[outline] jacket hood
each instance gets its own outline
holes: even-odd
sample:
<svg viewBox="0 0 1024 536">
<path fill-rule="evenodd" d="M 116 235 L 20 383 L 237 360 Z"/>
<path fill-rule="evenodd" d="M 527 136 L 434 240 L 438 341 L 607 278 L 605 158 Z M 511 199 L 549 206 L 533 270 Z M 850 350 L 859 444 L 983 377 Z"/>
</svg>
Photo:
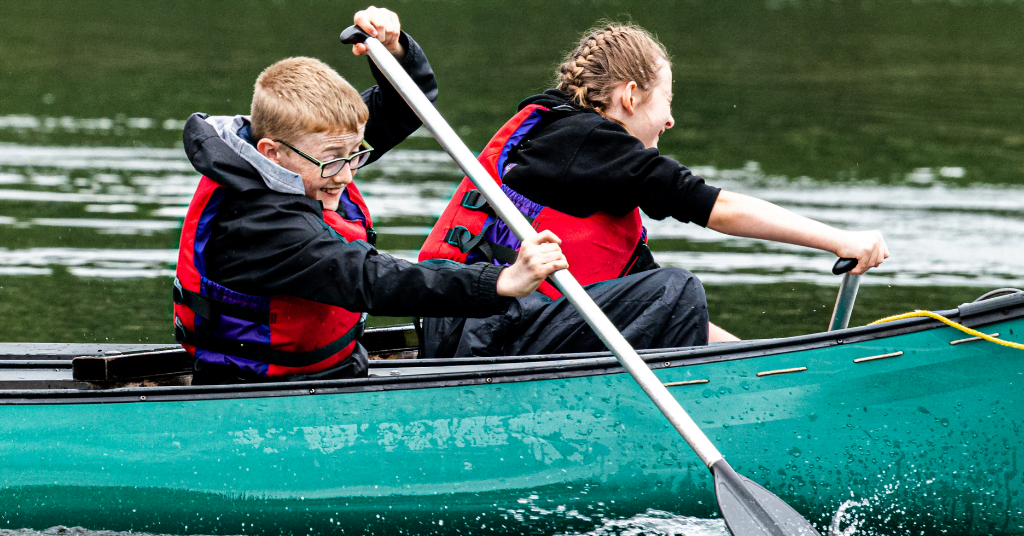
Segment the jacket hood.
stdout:
<svg viewBox="0 0 1024 536">
<path fill-rule="evenodd" d="M 239 191 L 265 188 L 282 193 L 304 195 L 305 191 L 301 176 L 271 161 L 258 152 L 251 139 L 250 116 L 211 116 L 197 112 L 188 118 L 184 129 L 183 142 L 187 157 L 197 171 L 226 187 Z"/>
<path fill-rule="evenodd" d="M 561 106 L 567 106 L 577 111 L 588 111 L 579 109 L 572 101 L 570 96 L 563 91 L 556 89 L 547 89 L 544 93 L 531 96 L 520 102 L 518 109 L 521 110 L 527 106 L 532 105 L 540 105 L 545 107 L 551 109 Z"/>
</svg>

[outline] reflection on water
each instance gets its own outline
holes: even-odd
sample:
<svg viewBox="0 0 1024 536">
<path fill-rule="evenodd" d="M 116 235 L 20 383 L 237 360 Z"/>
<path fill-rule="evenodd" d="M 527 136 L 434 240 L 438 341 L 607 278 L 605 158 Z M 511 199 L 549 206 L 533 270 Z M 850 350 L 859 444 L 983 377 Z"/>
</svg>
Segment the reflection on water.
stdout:
<svg viewBox="0 0 1024 536">
<path fill-rule="evenodd" d="M 172 249 L 147 250 L 141 249 L 97 249 L 75 248 L 31 248 L 22 250 L 14 250 L 0 249 L 0 275 L 48 275 L 52 273 L 50 266 L 66 266 L 71 274 L 82 277 L 127 278 L 134 277 L 173 277 L 175 264 L 177 259 L 177 251 Z"/>
<path fill-rule="evenodd" d="M 88 340 L 171 342 L 167 288 L 174 273 L 181 222 L 199 178 L 179 149 L 111 147 L 61 147 L 0 144 L 0 314 L 35 320 L 3 327 L 5 340 L 77 340 L 82 318 L 52 314 L 54 300 L 78 299 L 77 311 L 90 311 L 101 326 Z M 935 168 L 923 184 L 920 170 L 909 170 L 898 184 L 879 184 L 866 180 L 837 184 L 806 177 L 792 178 L 766 174 L 752 161 L 739 168 L 694 167 L 714 185 L 767 199 L 797 212 L 843 228 L 883 230 L 892 253 L 890 260 L 866 277 L 854 324 L 919 307 L 948 308 L 982 294 L 973 287 L 1021 286 L 1024 275 L 1024 250 L 1013 246 L 1024 233 L 1024 191 L 1019 187 L 984 185 L 961 187 L 957 172 Z M 656 259 L 663 265 L 688 268 L 706 282 L 714 320 L 746 337 L 784 336 L 819 330 L 825 325 L 838 279 L 830 274 L 831 255 L 792 246 L 731 237 L 673 220 L 645 220 Z M 374 217 L 381 250 L 414 262 L 421 244 L 461 177 L 453 163 L 441 150 L 395 150 L 359 174 L 358 182 Z M 105 304 L 112 287 L 102 281 L 110 281 L 125 298 L 112 307 Z M 934 288 L 970 287 L 945 296 Z M 402 320 L 382 318 L 371 320 L 374 326 Z M 922 289 L 914 292 L 895 291 L 911 287 Z"/>
<path fill-rule="evenodd" d="M 0 274 L 47 274 L 49 266 L 62 265 L 80 277 L 153 277 L 173 274 L 180 223 L 198 180 L 181 151 L 172 149 L 36 147 L 0 144 L 0 236 L 6 239 L 31 233 L 39 233 L 31 248 L 0 247 Z M 755 162 L 738 169 L 694 168 L 712 184 L 772 201 L 802 214 L 842 228 L 883 230 L 893 257 L 865 280 L 864 284 L 998 286 L 1019 285 L 1024 273 L 1024 249 L 1012 247 L 1024 233 L 1024 189 L 990 186 L 962 187 L 941 181 L 950 171 L 935 173 L 925 187 L 919 183 L 920 170 L 909 171 L 903 185 L 877 185 L 863 180 L 854 185 L 829 184 L 805 177 L 793 179 L 763 174 Z M 671 219 L 660 221 L 644 219 L 657 260 L 664 265 L 688 268 L 709 283 L 763 283 L 794 282 L 833 284 L 830 255 L 793 246 L 731 237 Z M 381 236 L 382 248 L 400 257 L 415 261 L 416 250 L 447 201 L 460 174 L 444 152 L 424 150 L 397 150 L 363 172 L 358 179 Z M 156 248 L 120 248 L 111 235 L 137 235 Z M 77 233 L 75 245 L 61 239 L 65 233 Z"/>
<path fill-rule="evenodd" d="M 177 119 L 167 119 L 160 121 L 149 118 L 129 118 L 122 116 L 111 118 L 78 118 L 69 116 L 57 117 L 39 117 L 28 115 L 6 115 L 0 117 L 0 130 L 7 130 L 17 134 L 48 134 L 57 133 L 88 134 L 100 132 L 104 133 L 113 132 L 120 135 L 133 135 L 141 131 L 158 128 L 164 130 L 180 132 L 184 126 L 184 121 Z"/>
</svg>

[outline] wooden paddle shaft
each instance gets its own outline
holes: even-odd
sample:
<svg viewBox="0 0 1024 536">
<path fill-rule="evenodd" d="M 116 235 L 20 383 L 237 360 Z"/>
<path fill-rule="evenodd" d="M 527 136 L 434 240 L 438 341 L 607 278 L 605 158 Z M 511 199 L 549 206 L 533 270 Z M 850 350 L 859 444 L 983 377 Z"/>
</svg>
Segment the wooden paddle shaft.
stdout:
<svg viewBox="0 0 1024 536">
<path fill-rule="evenodd" d="M 404 98 L 441 145 L 467 175 L 495 211 L 521 241 L 531 238 L 537 233 L 434 107 L 393 56 L 377 39 L 359 35 L 359 41 L 352 41 L 357 34 L 351 28 L 340 35 L 344 43 L 364 42 L 372 59 L 391 83 Z M 551 277 L 561 292 L 580 313 L 601 339 L 708 468 L 723 457 L 698 426 L 640 357 L 572 275 L 566 270 L 560 270 Z"/>
</svg>

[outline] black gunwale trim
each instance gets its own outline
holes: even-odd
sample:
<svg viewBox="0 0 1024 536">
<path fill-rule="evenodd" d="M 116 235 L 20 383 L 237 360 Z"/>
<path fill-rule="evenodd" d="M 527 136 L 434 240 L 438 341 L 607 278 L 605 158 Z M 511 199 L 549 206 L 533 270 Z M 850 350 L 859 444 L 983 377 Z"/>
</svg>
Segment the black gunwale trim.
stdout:
<svg viewBox="0 0 1024 536">
<path fill-rule="evenodd" d="M 6 360 L 0 361 L 0 368 L 6 368 L 16 369 L 20 368 L 35 369 L 71 369 L 72 364 L 70 359 L 38 360 L 24 359 L 26 360 Z"/>
<path fill-rule="evenodd" d="M 523 366 L 502 369 L 444 372 L 428 375 L 382 376 L 369 378 L 215 386 L 134 387 L 103 390 L 43 389 L 0 390 L 0 405 L 33 405 L 179 401 L 260 398 L 339 394 L 357 392 L 375 392 L 545 380 L 624 373 L 616 359 L 607 352 L 596 353 L 461 359 L 429 359 L 371 362 L 373 368 L 518 364 Z M 944 327 L 944 323 L 928 318 L 917 317 L 882 324 L 776 339 L 765 339 L 702 347 L 640 351 L 641 357 L 655 369 L 665 368 L 666 361 L 670 368 L 761 357 L 867 341 Z M 959 308 L 935 312 L 972 327 L 1024 317 L 1024 292 L 964 305 Z"/>
</svg>

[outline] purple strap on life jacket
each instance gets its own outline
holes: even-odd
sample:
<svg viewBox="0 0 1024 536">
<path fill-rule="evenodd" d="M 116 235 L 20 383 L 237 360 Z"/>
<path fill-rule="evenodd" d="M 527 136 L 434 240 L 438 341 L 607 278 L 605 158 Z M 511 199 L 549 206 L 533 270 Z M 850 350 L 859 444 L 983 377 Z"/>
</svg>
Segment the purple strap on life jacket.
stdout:
<svg viewBox="0 0 1024 536">
<path fill-rule="evenodd" d="M 496 163 L 496 169 L 499 173 L 499 177 L 503 177 L 505 170 L 505 163 L 512 148 L 516 146 L 541 119 L 540 109 L 533 111 L 517 128 L 513 134 L 507 139 L 504 145 Z"/>
<path fill-rule="evenodd" d="M 496 168 L 499 178 L 503 178 L 507 170 L 505 165 L 510 152 L 528 133 L 541 119 L 540 110 L 535 110 L 521 123 L 506 141 L 496 162 Z M 484 240 L 514 250 L 518 250 L 521 244 L 506 224 L 494 215 L 490 215 L 484 223 Z M 536 217 L 544 207 L 530 200 L 503 184 L 502 189 L 522 213 L 532 219 Z M 465 262 L 469 264 L 480 262 L 487 262 L 486 257 L 475 248 L 469 253 Z M 499 265 L 504 263 L 495 259 L 493 263 Z M 514 166 L 509 164 L 509 169 Z"/>
<path fill-rule="evenodd" d="M 231 365 L 247 371 L 257 376 L 265 377 L 269 369 L 268 364 L 228 355 L 196 347 L 196 358 L 204 362 L 219 365 Z"/>
<path fill-rule="evenodd" d="M 195 267 L 200 276 L 205 278 L 206 274 L 205 265 L 205 249 L 211 235 L 212 225 L 212 221 L 218 210 L 219 206 L 223 199 L 225 194 L 224 188 L 217 187 L 212 193 L 209 200 L 203 209 L 196 227 L 194 246 L 194 254 L 193 258 Z"/>
<path fill-rule="evenodd" d="M 513 250 L 518 250 L 521 245 L 519 240 L 503 221 L 491 214 L 485 222 L 484 240 L 488 242 L 506 247 Z M 502 189 L 509 198 L 524 215 L 531 219 L 536 218 L 545 207 L 530 200 L 506 185 L 502 185 Z M 472 264 L 478 262 L 487 262 L 486 257 L 475 248 L 467 257 L 466 264 Z M 501 261 L 494 259 L 493 264 L 502 265 Z"/>
<path fill-rule="evenodd" d="M 348 188 L 346 188 L 341 194 L 339 206 L 344 211 L 339 213 L 343 214 L 345 219 L 351 221 L 361 221 L 364 227 L 367 227 L 367 222 L 366 217 L 356 203 L 350 199 Z"/>
<path fill-rule="evenodd" d="M 270 305 L 270 298 L 266 297 L 246 294 L 229 289 L 205 277 L 201 277 L 201 291 L 203 295 L 208 296 L 216 300 L 247 308 L 256 311 L 269 311 Z"/>
<path fill-rule="evenodd" d="M 220 338 L 238 341 L 250 344 L 269 346 L 271 342 L 271 330 L 269 325 L 233 317 L 225 314 L 221 314 L 219 324 L 213 328 L 214 333 Z M 267 297 L 250 295 L 234 291 L 216 283 L 204 277 L 202 281 L 202 294 L 218 301 L 240 306 L 253 311 L 269 311 L 271 298 Z"/>
</svg>

